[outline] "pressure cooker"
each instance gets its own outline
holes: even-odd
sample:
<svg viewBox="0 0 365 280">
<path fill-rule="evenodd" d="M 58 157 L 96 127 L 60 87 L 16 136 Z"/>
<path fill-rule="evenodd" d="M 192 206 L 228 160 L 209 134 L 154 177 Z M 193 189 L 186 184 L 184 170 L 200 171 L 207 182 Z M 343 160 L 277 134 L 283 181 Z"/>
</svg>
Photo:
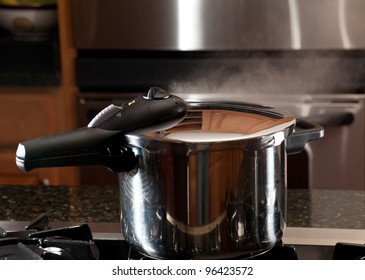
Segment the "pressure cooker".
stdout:
<svg viewBox="0 0 365 280">
<path fill-rule="evenodd" d="M 57 166 L 103 165 L 118 173 L 120 186 L 121 230 L 125 239 L 133 248 L 150 257 L 161 259 L 222 259 L 244 257 L 249 258 L 265 252 L 281 242 L 286 223 L 286 174 L 287 154 L 301 152 L 309 141 L 323 137 L 323 127 L 297 120 L 288 112 L 266 105 L 235 102 L 186 101 L 159 88 L 153 86 L 146 94 L 122 106 L 111 105 L 103 110 L 85 127 L 62 133 L 25 141 L 19 144 L 15 159 L 19 168 L 29 171 L 35 168 Z"/>
</svg>

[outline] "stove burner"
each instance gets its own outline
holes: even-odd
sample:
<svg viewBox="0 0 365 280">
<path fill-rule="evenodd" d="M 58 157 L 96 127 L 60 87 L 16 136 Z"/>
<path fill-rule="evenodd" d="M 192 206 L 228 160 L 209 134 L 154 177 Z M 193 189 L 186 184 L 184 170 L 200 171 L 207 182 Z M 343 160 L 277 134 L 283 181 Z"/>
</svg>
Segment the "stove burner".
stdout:
<svg viewBox="0 0 365 280">
<path fill-rule="evenodd" d="M 340 242 L 335 245 L 335 247 L 333 256 L 333 260 L 365 260 L 365 244 L 360 244 L 344 243 Z"/>
<path fill-rule="evenodd" d="M 90 229 L 87 224 L 83 224 L 75 226 L 54 229 L 50 229 L 48 216 L 45 214 L 41 214 L 26 227 L 24 231 L 12 231 L 8 232 L 0 227 L 0 259 L 20 260 L 53 259 L 73 259 L 86 260 L 99 259 L 99 252 L 94 240 Z"/>
</svg>

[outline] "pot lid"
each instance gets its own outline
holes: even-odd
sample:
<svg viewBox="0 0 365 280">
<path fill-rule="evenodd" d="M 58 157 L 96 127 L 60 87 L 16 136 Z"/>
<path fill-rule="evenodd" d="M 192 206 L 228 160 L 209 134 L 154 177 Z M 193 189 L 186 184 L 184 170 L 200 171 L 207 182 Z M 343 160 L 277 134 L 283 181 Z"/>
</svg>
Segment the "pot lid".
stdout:
<svg viewBox="0 0 365 280">
<path fill-rule="evenodd" d="M 170 129 L 151 134 L 145 135 L 149 138 L 165 138 L 166 140 L 192 143 L 229 141 L 255 138 L 270 135 L 294 126 L 295 122 L 295 117 L 291 114 L 283 110 L 267 106 L 247 103 L 223 102 L 218 102 L 188 102 L 188 114 L 184 120 L 177 125 Z"/>
</svg>

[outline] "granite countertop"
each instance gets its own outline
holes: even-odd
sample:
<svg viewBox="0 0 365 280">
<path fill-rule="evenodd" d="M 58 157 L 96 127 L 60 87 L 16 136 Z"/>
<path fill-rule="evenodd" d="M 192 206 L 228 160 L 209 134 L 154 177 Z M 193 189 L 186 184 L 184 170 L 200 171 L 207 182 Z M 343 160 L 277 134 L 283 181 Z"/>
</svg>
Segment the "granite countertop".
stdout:
<svg viewBox="0 0 365 280">
<path fill-rule="evenodd" d="M 20 186 L 16 185 L 0 186 L 0 221 L 29 221 L 43 213 L 47 213 L 51 221 L 56 222 L 119 223 L 120 216 L 119 191 L 118 186 L 82 186 L 78 187 L 58 186 Z M 288 227 L 365 229 L 365 191 L 325 190 L 317 190 L 313 191 L 288 189 L 287 222 Z"/>
</svg>

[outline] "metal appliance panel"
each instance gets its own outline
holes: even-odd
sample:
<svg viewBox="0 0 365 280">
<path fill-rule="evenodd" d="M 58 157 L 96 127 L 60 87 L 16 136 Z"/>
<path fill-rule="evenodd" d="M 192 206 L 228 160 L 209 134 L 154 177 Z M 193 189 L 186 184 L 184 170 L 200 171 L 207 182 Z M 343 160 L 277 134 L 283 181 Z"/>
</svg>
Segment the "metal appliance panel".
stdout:
<svg viewBox="0 0 365 280">
<path fill-rule="evenodd" d="M 227 0 L 136 0 L 132 1 L 122 0 L 72 0 L 73 22 L 75 30 L 74 37 L 77 49 L 157 50 L 192 50 L 196 51 L 205 50 L 249 50 L 256 49 L 260 50 L 315 49 L 361 49 L 365 47 L 363 16 L 365 11 L 365 1 L 361 0 Z"/>
</svg>

